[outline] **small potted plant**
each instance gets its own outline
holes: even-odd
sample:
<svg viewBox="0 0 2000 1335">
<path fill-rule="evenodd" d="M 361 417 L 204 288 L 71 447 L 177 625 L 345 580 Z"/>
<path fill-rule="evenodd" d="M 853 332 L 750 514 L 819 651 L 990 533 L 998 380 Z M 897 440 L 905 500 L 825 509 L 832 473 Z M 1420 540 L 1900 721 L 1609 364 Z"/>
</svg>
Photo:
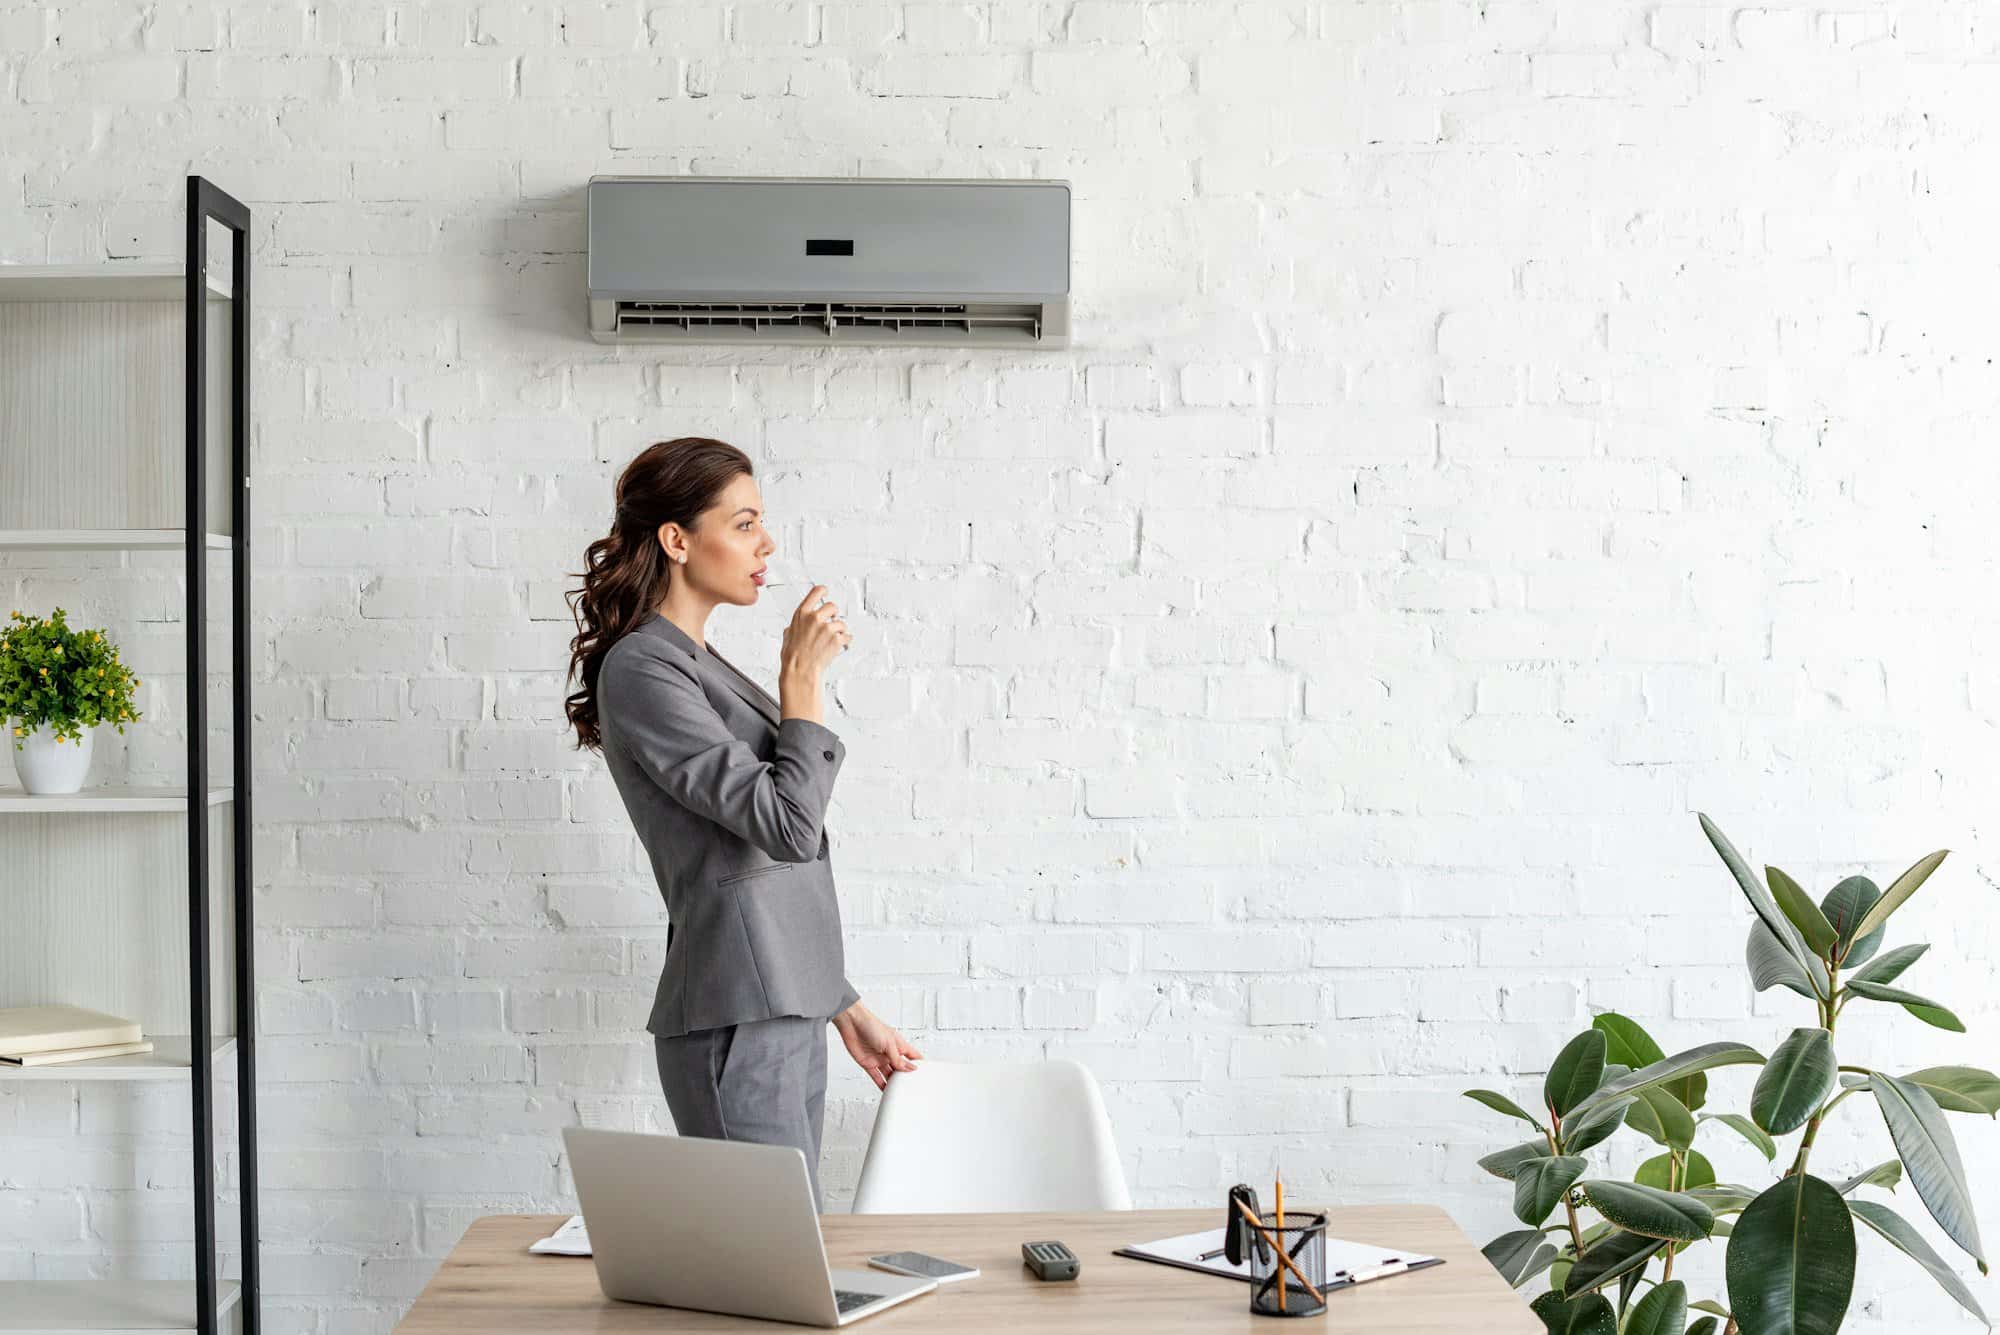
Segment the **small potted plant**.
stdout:
<svg viewBox="0 0 2000 1335">
<path fill-rule="evenodd" d="M 89 765 L 94 728 L 101 723 L 112 723 L 123 735 L 124 723 L 139 719 L 132 690 L 141 681 L 120 662 L 117 650 L 99 629 L 76 631 L 66 625 L 64 610 L 58 607 L 48 619 L 32 617 L 17 610 L 10 613 L 12 623 L 0 635 L 0 715 L 10 735 L 15 771 L 26 793 L 53 795 L 79 792 Z"/>
</svg>

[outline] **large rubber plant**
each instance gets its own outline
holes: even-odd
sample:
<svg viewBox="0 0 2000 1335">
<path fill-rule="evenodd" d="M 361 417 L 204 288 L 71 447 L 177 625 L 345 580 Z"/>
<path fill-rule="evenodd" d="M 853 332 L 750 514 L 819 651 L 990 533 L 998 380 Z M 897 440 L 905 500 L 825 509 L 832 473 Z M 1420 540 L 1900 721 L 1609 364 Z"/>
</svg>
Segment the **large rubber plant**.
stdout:
<svg viewBox="0 0 2000 1335">
<path fill-rule="evenodd" d="M 1619 1013 L 1601 1014 L 1553 1060 L 1532 1111 L 1493 1089 L 1467 1090 L 1467 1097 L 1534 1128 L 1533 1138 L 1480 1159 L 1483 1169 L 1513 1184 L 1515 1214 L 1523 1226 L 1490 1241 L 1484 1254 L 1517 1288 L 1549 1276 L 1531 1307 L 1555 1335 L 1833 1335 L 1845 1320 L 1854 1282 L 1857 1227 L 1873 1231 L 1923 1269 L 1972 1316 L 1991 1326 L 1963 1279 L 1901 1214 L 1865 1191 L 1893 1192 L 1905 1180 L 1948 1239 L 1987 1271 L 1969 1190 L 1947 1115 L 2000 1112 L 2000 1078 L 1981 1068 L 1951 1065 L 1899 1072 L 1840 1063 L 1834 1042 L 1841 1015 L 1850 1004 L 1897 1006 L 1926 1024 L 1961 1033 L 1965 1027 L 1947 1007 L 1898 984 L 1929 947 L 1919 942 L 1883 950 L 1887 922 L 1947 856 L 1942 850 L 1920 859 L 1884 890 L 1863 875 L 1846 877 L 1816 902 L 1789 874 L 1768 865 L 1761 881 L 1714 822 L 1697 813 L 1703 831 L 1753 910 L 1745 958 L 1756 989 L 1787 988 L 1811 1003 L 1813 1023 L 1792 1030 L 1767 1055 L 1740 1043 L 1719 1041 L 1667 1056 L 1641 1026 Z M 1824 1123 L 1850 1101 L 1876 1109 L 1894 1155 L 1872 1167 L 1838 1178 L 1812 1173 L 1814 1144 Z M 1695 1142 L 1704 1132 L 1742 1137 L 1776 1168 L 1783 1138 L 1798 1135 L 1781 1176 L 1764 1188 L 1720 1182 Z M 1713 1240 L 1724 1242 L 1725 1298 L 1694 1300 L 1673 1273 L 1677 1256 Z M 1593 1174 L 1589 1152 L 1623 1131 L 1647 1137 L 1660 1148 L 1627 1180 Z M 1708 1111 L 1706 1071 L 1730 1065 L 1759 1066 L 1747 1112 Z"/>
</svg>

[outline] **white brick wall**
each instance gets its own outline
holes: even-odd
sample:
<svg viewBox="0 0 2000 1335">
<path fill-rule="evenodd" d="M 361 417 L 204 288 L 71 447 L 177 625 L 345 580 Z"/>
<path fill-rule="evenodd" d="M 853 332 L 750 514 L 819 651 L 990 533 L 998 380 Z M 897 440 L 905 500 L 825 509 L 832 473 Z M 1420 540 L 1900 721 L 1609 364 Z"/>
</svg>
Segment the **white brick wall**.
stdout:
<svg viewBox="0 0 2000 1335">
<path fill-rule="evenodd" d="M 1958 1005 L 1971 1038 L 1850 1012 L 1849 1059 L 1993 1064 L 1999 939 L 1988 904 L 2000 691 L 1994 460 L 1992 94 L 2000 21 L 1962 1 L 1749 8 L 1601 0 L 1328 0 L 1324 3 L 614 4 L 0 3 L 0 258 L 34 263 L 174 255 L 182 172 L 199 169 L 256 210 L 258 882 L 267 1329 L 278 1335 L 386 1333 L 473 1216 L 570 1204 L 557 1127 L 666 1125 L 641 1025 L 664 945 L 656 892 L 600 761 L 570 751 L 561 715 L 568 573 L 602 526 L 615 470 L 652 438 L 707 431 L 753 453 L 791 579 L 830 583 L 858 639 L 832 676 L 833 720 L 851 747 L 831 818 L 856 982 L 936 1058 L 1080 1057 L 1102 1079 L 1138 1201 L 1203 1205 L 1282 1160 L 1295 1199 L 1442 1201 L 1481 1240 L 1508 1220 L 1506 1191 L 1472 1165 L 1510 1133 L 1456 1092 L 1473 1082 L 1520 1090 L 1594 1009 L 1627 1010 L 1674 1047 L 1726 1036 L 1771 1045 L 1800 1011 L 1748 991 L 1737 952 L 1746 919 L 1691 810 L 1819 889 L 1856 868 L 1885 877 L 1935 845 L 1956 853 L 1899 924 L 1935 943 L 1919 988 Z M 582 184 L 593 171 L 1067 177 L 1075 183 L 1076 347 L 1048 354 L 600 349 L 581 334 Z M 154 1090 L 0 1089 L 0 1276 L 77 1273 L 101 1257 L 170 1274 L 189 1236 L 184 1113 Z M 1865 1240 L 1854 1329 L 1967 1329 L 1917 1269 Z M 851 1195 L 873 1091 L 835 1049 L 826 1177 L 833 1202 Z M 9 568 L 12 606 L 69 598 L 114 626 L 175 599 Z M 767 682 L 795 585 L 710 631 Z M 1881 1157 L 1883 1130 L 1855 1105 L 1821 1137 L 1825 1162 Z M 1955 1119 L 1991 1228 L 2000 1227 L 1993 1127 Z M 1761 1165 L 1714 1143 L 1724 1175 L 1755 1180 Z"/>
</svg>

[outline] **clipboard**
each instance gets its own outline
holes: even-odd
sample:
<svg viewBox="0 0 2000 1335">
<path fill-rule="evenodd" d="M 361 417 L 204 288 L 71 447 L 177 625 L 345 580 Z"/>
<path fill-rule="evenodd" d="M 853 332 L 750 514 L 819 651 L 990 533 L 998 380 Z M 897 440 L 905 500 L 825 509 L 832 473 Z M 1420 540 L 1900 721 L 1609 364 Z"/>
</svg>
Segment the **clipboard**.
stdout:
<svg viewBox="0 0 2000 1335">
<path fill-rule="evenodd" d="M 1441 1265 L 1444 1258 L 1328 1237 L 1325 1243 L 1325 1281 L 1319 1286 L 1326 1293 L 1366 1282 Z M 1247 1282 L 1251 1280 L 1248 1263 L 1232 1265 L 1222 1254 L 1206 1261 L 1199 1259 L 1205 1253 L 1219 1250 L 1223 1244 L 1223 1229 L 1217 1228 L 1114 1249 L 1113 1255 L 1157 1263 Z"/>
</svg>

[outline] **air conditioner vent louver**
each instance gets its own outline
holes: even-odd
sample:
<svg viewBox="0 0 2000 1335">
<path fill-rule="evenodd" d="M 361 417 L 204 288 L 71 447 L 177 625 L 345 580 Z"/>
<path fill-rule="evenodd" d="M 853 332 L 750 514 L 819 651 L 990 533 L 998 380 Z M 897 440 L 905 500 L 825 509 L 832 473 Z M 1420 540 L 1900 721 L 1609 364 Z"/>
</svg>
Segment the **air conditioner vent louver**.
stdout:
<svg viewBox="0 0 2000 1335">
<path fill-rule="evenodd" d="M 879 334 L 918 339 L 938 333 L 960 339 L 1036 342 L 1041 338 L 1041 305 L 1033 304 L 657 301 L 619 301 L 616 320 L 620 334 L 656 337 L 740 335 L 750 340 L 773 334 L 799 335 L 838 342 L 845 336 Z"/>
<path fill-rule="evenodd" d="M 1065 347 L 1069 338 L 1070 191 L 1061 181 L 940 181 L 849 178 L 593 177 L 587 193 L 587 284 L 590 334 L 601 342 L 743 343 Z"/>
</svg>

